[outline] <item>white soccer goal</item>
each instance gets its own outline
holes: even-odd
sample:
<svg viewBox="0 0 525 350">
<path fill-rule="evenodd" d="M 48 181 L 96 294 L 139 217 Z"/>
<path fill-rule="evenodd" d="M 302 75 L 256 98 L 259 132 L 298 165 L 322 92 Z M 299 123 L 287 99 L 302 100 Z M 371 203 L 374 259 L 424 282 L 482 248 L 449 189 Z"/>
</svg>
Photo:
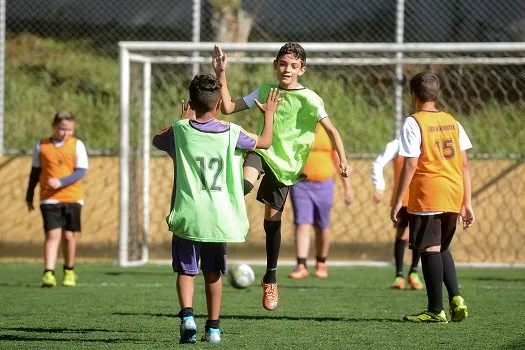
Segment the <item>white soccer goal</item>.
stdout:
<svg viewBox="0 0 525 350">
<path fill-rule="evenodd" d="M 210 57 L 215 43 L 209 42 L 120 42 L 120 203 L 118 264 L 122 266 L 133 266 L 143 264 L 149 261 L 148 240 L 150 225 L 150 157 L 152 105 L 157 103 L 152 95 L 157 85 L 152 82 L 152 67 L 158 65 L 164 68 L 163 73 L 158 75 L 156 79 L 161 81 L 163 75 L 168 74 L 171 67 L 181 66 L 192 67 L 188 75 L 197 73 L 200 65 L 210 65 Z M 369 74 L 389 101 L 387 106 L 392 106 L 390 125 L 386 127 L 393 133 L 401 125 L 404 107 L 408 104 L 403 99 L 403 90 L 406 85 L 403 75 L 403 67 L 418 65 L 422 66 L 473 65 L 525 65 L 525 43 L 302 43 L 308 54 L 307 65 L 332 66 L 334 71 L 340 70 L 347 76 L 353 75 L 347 71 L 348 67 L 389 67 L 387 75 L 392 84 L 384 83 L 380 80 L 382 71 L 378 69 Z M 222 49 L 229 53 L 229 60 L 231 64 L 269 65 L 283 43 L 221 43 Z M 139 141 L 140 147 L 130 147 L 131 128 Z M 132 172 L 134 180 L 140 172 L 140 186 L 131 185 Z M 137 87 L 141 94 L 138 98 L 132 99 L 132 90 Z M 138 110 L 138 121 L 132 121 L 132 110 Z M 130 166 L 130 160 L 134 157 L 140 160 Z M 357 150 L 365 155 L 370 155 L 367 151 Z M 136 70 L 141 70 L 141 74 L 136 74 Z M 141 170 L 135 169 L 139 165 Z"/>
</svg>

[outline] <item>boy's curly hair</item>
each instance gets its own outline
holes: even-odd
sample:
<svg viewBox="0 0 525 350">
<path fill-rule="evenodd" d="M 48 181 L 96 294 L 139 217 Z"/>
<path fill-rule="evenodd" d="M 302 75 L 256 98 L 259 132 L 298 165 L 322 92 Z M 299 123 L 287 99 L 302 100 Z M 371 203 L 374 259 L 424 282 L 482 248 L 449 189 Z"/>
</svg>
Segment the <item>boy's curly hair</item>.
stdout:
<svg viewBox="0 0 525 350">
<path fill-rule="evenodd" d="M 222 97 L 220 92 L 222 85 L 215 76 L 207 73 L 202 73 L 196 75 L 192 80 L 189 87 L 190 103 L 191 107 L 196 111 L 201 113 L 205 113 L 213 110 L 217 102 Z"/>
<path fill-rule="evenodd" d="M 306 53 L 304 49 L 300 44 L 293 42 L 289 42 L 287 43 L 281 47 L 276 57 L 275 62 L 276 62 L 283 56 L 287 54 L 289 54 L 293 57 L 302 61 L 302 65 L 304 66 L 306 62 Z"/>
</svg>

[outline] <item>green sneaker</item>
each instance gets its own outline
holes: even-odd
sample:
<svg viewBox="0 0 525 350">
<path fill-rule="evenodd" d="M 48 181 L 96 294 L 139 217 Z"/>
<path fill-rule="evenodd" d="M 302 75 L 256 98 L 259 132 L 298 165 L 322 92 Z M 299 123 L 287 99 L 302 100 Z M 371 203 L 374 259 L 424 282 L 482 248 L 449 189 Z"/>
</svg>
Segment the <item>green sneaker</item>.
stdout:
<svg viewBox="0 0 525 350">
<path fill-rule="evenodd" d="M 42 279 L 42 283 L 41 287 L 47 288 L 51 288 L 56 286 L 57 285 L 57 281 L 55 276 L 53 272 L 51 271 L 46 271 L 43 275 Z"/>
<path fill-rule="evenodd" d="M 454 296 L 452 300 L 449 305 L 450 305 L 450 309 L 451 321 L 456 322 L 457 322 L 465 320 L 468 316 L 468 309 L 464 302 L 464 298 L 458 295 L 459 296 Z"/>
<path fill-rule="evenodd" d="M 62 282 L 63 286 L 70 287 L 74 287 L 77 285 L 77 281 L 78 277 L 74 270 L 69 270 L 65 269 L 64 272 L 63 280 Z"/>
<path fill-rule="evenodd" d="M 416 272 L 413 272 L 408 275 L 407 280 L 409 284 L 411 289 L 415 290 L 419 290 L 423 288 L 423 284 L 418 275 Z"/>
<path fill-rule="evenodd" d="M 419 323 L 448 323 L 445 312 L 444 310 L 441 310 L 439 314 L 436 314 L 427 310 L 425 310 L 422 312 L 417 314 L 405 316 L 403 319 L 406 321 L 414 322 Z"/>
<path fill-rule="evenodd" d="M 403 289 L 405 284 L 405 281 L 403 277 L 402 276 L 397 276 L 391 286 L 392 289 Z"/>
</svg>

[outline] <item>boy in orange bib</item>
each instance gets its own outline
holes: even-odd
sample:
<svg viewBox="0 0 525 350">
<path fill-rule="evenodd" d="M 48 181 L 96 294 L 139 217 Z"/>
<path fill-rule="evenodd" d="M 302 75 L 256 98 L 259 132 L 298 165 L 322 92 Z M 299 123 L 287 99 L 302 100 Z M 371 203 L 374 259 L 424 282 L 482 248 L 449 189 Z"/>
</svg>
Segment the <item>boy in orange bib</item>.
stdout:
<svg viewBox="0 0 525 350">
<path fill-rule="evenodd" d="M 451 321 L 462 321 L 469 315 L 463 298 L 460 294 L 453 257 L 448 249 L 455 232 L 457 219 L 462 222 L 464 231 L 474 223 L 475 218 L 471 203 L 471 183 L 469 166 L 466 151 L 472 147 L 471 143 L 462 126 L 450 114 L 437 110 L 436 103 L 440 90 L 440 80 L 434 73 L 424 72 L 413 77 L 410 82 L 410 89 L 412 102 L 416 112 L 406 119 L 400 134 L 400 148 L 399 155 L 405 157 L 399 183 L 391 213 L 392 222 L 396 223 L 404 194 L 409 190 L 409 200 L 408 204 L 410 237 L 408 242 L 412 248 L 421 251 L 421 260 L 428 300 L 428 308 L 420 313 L 403 317 L 410 322 L 448 322 L 443 306 L 442 288 L 443 282 L 449 295 L 450 315 Z"/>
</svg>

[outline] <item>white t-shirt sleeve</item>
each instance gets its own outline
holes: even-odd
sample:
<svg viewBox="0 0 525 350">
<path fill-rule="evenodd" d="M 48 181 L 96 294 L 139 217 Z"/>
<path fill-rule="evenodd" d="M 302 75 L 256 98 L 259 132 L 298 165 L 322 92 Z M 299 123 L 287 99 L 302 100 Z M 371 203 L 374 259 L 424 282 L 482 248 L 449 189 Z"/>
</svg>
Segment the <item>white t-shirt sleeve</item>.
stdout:
<svg viewBox="0 0 525 350">
<path fill-rule="evenodd" d="M 459 132 L 459 140 L 460 150 L 463 151 L 470 149 L 473 147 L 471 142 L 469 138 L 461 124 L 458 122 L 457 121 Z"/>
<path fill-rule="evenodd" d="M 76 168 L 87 169 L 88 169 L 88 158 L 86 149 L 84 144 L 81 140 L 77 139 L 76 146 Z"/>
<path fill-rule="evenodd" d="M 386 187 L 384 177 L 383 170 L 387 163 L 393 160 L 397 154 L 399 150 L 399 139 L 394 139 L 387 144 L 384 150 L 374 161 L 372 165 L 372 182 L 376 190 L 380 191 L 384 191 Z"/>
<path fill-rule="evenodd" d="M 35 144 L 34 143 L 32 158 L 32 167 L 39 168 L 41 167 L 40 162 L 40 140 L 37 140 Z"/>
<path fill-rule="evenodd" d="M 400 132 L 399 141 L 399 156 L 414 158 L 412 157 L 419 157 L 421 153 L 421 132 L 418 124 L 416 120 L 412 117 L 407 117 L 402 128 Z"/>
<path fill-rule="evenodd" d="M 259 98 L 259 88 L 258 88 L 248 95 L 243 97 L 243 99 L 246 105 L 250 108 L 254 107 L 256 104 L 254 100 Z"/>
</svg>

